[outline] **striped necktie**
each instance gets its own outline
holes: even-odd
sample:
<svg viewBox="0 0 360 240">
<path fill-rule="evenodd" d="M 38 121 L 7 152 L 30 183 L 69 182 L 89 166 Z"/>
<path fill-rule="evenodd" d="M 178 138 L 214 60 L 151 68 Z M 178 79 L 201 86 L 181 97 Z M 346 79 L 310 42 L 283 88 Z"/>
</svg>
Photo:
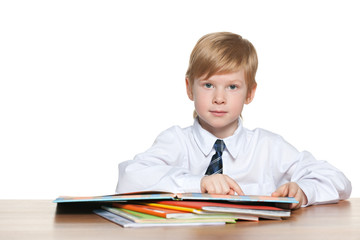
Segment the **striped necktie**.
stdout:
<svg viewBox="0 0 360 240">
<path fill-rule="evenodd" d="M 212 157 L 211 161 L 209 165 L 205 174 L 206 175 L 218 174 L 222 174 L 223 170 L 222 158 L 222 154 L 225 148 L 226 147 L 224 142 L 222 142 L 224 141 L 219 139 L 215 141 L 214 148 L 216 152 Z"/>
</svg>

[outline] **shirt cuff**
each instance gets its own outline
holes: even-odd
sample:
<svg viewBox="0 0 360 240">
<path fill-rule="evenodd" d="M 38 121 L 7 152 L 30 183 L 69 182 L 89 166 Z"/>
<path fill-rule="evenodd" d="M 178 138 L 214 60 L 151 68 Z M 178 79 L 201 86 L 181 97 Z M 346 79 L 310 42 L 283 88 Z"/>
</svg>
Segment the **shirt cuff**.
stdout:
<svg viewBox="0 0 360 240">
<path fill-rule="evenodd" d="M 200 187 L 201 179 L 205 176 L 186 175 L 188 176 L 184 176 L 179 182 L 181 187 L 184 193 L 185 192 L 200 193 L 201 191 L 201 185 Z"/>
</svg>

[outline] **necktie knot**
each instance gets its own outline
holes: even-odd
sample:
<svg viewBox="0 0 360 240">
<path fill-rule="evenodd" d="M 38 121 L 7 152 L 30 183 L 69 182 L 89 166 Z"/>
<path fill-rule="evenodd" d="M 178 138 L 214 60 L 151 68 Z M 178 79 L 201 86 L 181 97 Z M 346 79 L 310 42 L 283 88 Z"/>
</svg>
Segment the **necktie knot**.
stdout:
<svg viewBox="0 0 360 240">
<path fill-rule="evenodd" d="M 225 148 L 225 144 L 223 140 L 217 139 L 214 145 L 214 147 L 215 151 L 221 155 Z"/>
</svg>

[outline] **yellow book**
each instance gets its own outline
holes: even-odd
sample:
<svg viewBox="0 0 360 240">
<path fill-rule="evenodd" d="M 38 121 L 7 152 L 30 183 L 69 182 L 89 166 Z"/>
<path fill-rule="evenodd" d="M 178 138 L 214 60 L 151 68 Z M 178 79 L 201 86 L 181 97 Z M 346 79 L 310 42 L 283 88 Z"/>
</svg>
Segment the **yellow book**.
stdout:
<svg viewBox="0 0 360 240">
<path fill-rule="evenodd" d="M 192 208 L 177 206 L 163 204 L 155 203 L 146 203 L 146 205 L 159 207 L 169 209 L 177 210 L 187 212 L 195 213 L 200 214 L 204 214 L 204 211 Z"/>
</svg>

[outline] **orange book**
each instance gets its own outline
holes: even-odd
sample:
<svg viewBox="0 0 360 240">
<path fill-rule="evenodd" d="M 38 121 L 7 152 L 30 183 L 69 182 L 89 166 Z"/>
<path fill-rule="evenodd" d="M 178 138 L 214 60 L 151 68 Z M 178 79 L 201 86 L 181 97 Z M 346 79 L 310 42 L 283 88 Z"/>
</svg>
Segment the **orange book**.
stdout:
<svg viewBox="0 0 360 240">
<path fill-rule="evenodd" d="M 155 202 L 157 203 L 145 203 L 146 205 L 151 206 L 163 208 L 168 209 L 176 210 L 185 212 L 201 214 L 205 213 L 201 210 L 199 210 L 194 208 L 181 206 L 179 205 L 162 204 L 159 202 Z"/>
<path fill-rule="evenodd" d="M 177 210 L 164 208 L 159 207 L 140 204 L 124 204 L 114 203 L 113 206 L 119 208 L 126 209 L 134 211 L 148 214 L 165 218 L 182 218 L 189 217 L 193 214 L 191 213 Z"/>
</svg>

